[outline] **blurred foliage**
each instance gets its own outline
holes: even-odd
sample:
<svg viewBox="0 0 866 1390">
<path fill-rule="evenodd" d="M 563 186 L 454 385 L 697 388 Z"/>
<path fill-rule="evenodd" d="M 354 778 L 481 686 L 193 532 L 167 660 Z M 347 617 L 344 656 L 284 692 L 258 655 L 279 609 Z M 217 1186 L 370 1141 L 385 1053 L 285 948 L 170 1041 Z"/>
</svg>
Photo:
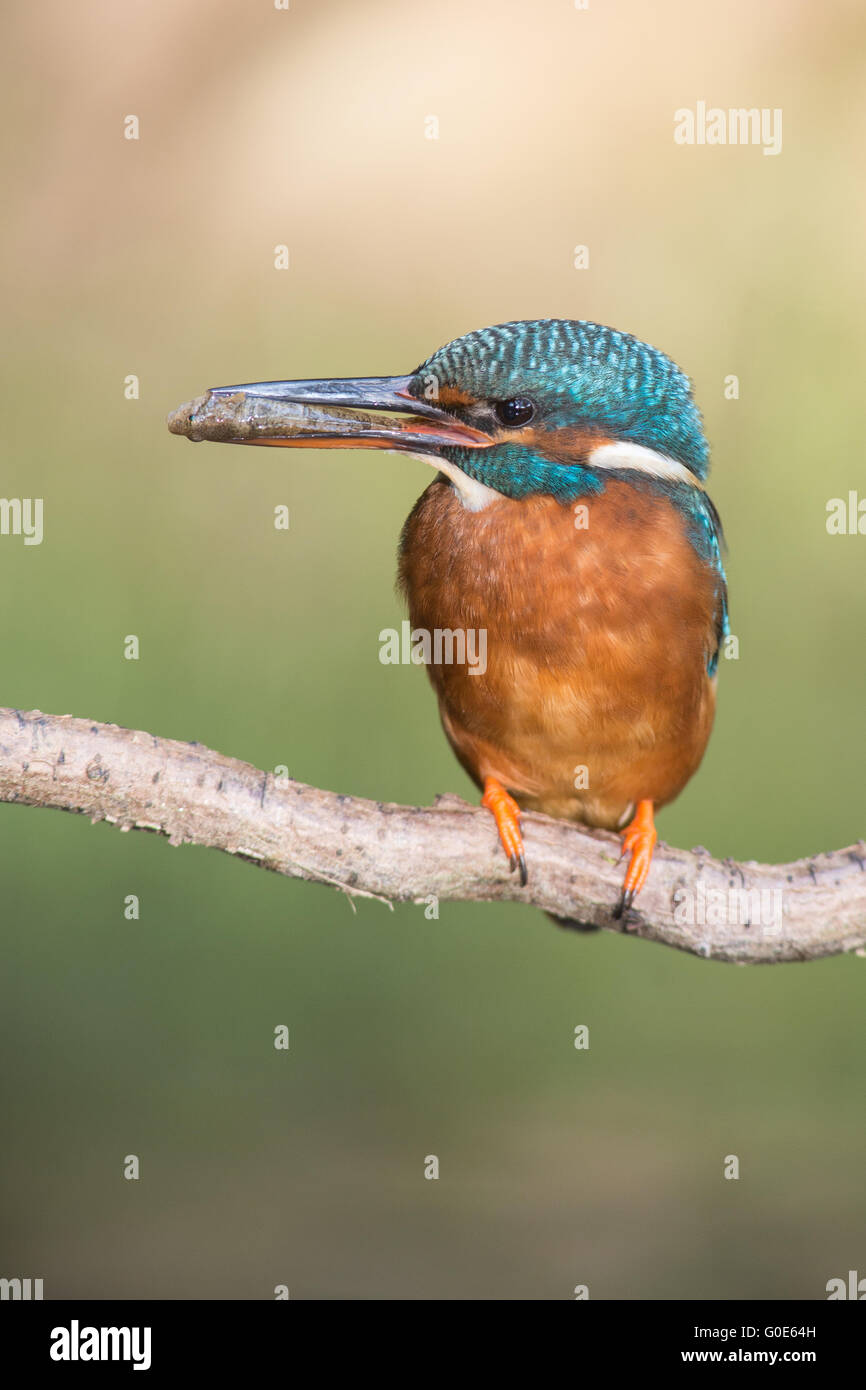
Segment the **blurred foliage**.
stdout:
<svg viewBox="0 0 866 1390">
<path fill-rule="evenodd" d="M 862 141 L 864 13 L 854 4 L 784 3 L 711 7 L 519 5 L 364 6 L 296 0 L 288 14 L 229 1 L 135 6 L 87 1 L 10 12 L 3 68 L 5 163 L 18 197 L 4 228 L 3 495 L 45 498 L 44 544 L 1 538 L 3 704 L 92 717 L 205 744 L 320 785 L 389 800 L 429 802 L 438 790 L 473 794 L 446 745 L 422 671 L 379 665 L 377 633 L 403 616 L 392 582 L 399 526 L 428 477 L 420 463 L 371 454 L 222 449 L 169 437 L 164 413 L 210 384 L 279 376 L 408 371 L 442 341 L 489 322 L 547 315 L 596 318 L 666 348 L 693 376 L 715 455 L 711 488 L 726 524 L 736 661 L 722 664 L 718 724 L 702 771 L 660 822 L 667 840 L 746 858 L 784 859 L 846 844 L 864 834 L 865 538 L 826 535 L 825 502 L 862 484 L 864 330 Z M 217 855 L 40 811 L 1 806 L 5 943 L 2 981 L 4 1180 L 0 1274 L 43 1276 L 47 1296 L 269 1297 L 280 1282 L 296 1297 L 564 1297 L 585 1281 L 594 1297 L 814 1297 L 864 1258 L 863 961 L 742 969 L 699 961 L 630 939 L 562 933 L 528 908 L 443 904 L 439 921 L 269 876 Z M 673 146 L 672 111 L 697 100 L 784 108 L 784 152 Z M 141 1182 L 122 1180 L 125 1154 L 141 1155 Z M 278 502 L 292 509 L 288 535 L 270 524 Z M 141 117 L 141 141 L 121 137 L 127 112 Z M 292 1029 L 288 1055 L 271 1046 L 277 1023 Z M 273 247 L 290 245 L 291 270 L 273 270 Z M 727 1153 L 740 1156 L 741 1181 L 722 1180 Z M 440 1156 L 441 1180 L 422 1180 L 427 1153 Z M 575 244 L 590 246 L 590 270 L 572 269 Z M 573 1050 L 576 1024 L 590 1025 L 590 1051 Z M 140 375 L 141 400 L 123 399 L 126 374 Z M 141 895 L 141 920 L 123 919 L 128 893 Z M 122 659 L 128 633 L 140 636 L 141 660 Z M 740 400 L 723 399 L 727 374 L 740 377 Z M 427 114 L 439 115 L 440 140 L 424 140 Z"/>
</svg>

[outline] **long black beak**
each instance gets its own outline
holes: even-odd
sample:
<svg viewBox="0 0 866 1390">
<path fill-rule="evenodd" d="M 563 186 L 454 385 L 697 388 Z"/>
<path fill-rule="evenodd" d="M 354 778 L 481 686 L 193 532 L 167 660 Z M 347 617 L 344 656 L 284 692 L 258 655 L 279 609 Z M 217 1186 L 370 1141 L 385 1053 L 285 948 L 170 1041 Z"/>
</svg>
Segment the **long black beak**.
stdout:
<svg viewBox="0 0 866 1390">
<path fill-rule="evenodd" d="M 382 448 L 433 454 L 442 446 L 487 447 L 494 442 L 490 436 L 458 420 L 434 400 L 420 399 L 410 393 L 411 376 L 259 382 L 212 388 L 206 396 L 181 408 L 169 417 L 169 429 L 192 438 L 293 447 L 325 447 Z"/>
</svg>

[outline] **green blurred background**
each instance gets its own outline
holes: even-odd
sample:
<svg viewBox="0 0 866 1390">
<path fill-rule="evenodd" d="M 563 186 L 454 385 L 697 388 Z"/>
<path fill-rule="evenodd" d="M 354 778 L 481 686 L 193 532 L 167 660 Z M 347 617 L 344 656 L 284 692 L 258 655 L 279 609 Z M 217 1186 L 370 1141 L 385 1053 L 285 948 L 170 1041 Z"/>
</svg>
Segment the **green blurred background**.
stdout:
<svg viewBox="0 0 866 1390">
<path fill-rule="evenodd" d="M 863 485 L 865 12 L 852 3 L 607 3 L 315 3 L 131 1 L 48 2 L 7 12 L 3 73 L 3 495 L 45 498 L 45 543 L 0 538 L 2 704 L 87 716 L 204 744 L 319 785 L 382 799 L 428 803 L 439 790 L 474 794 L 447 747 L 423 671 L 379 664 L 377 634 L 403 617 L 393 586 L 398 529 L 428 477 L 422 464 L 385 455 L 194 447 L 166 433 L 165 412 L 211 384 L 283 376 L 402 373 L 451 336 L 514 317 L 588 317 L 629 330 L 669 351 L 693 377 L 715 455 L 712 490 L 728 530 L 732 620 L 741 659 L 722 663 L 717 727 L 701 772 L 660 823 L 667 841 L 742 857 L 779 860 L 847 844 L 864 834 L 865 538 L 826 535 L 826 501 Z M 46 1296 L 270 1298 L 281 1283 L 297 1298 L 568 1298 L 579 1282 L 596 1298 L 823 1297 L 827 1279 L 866 1266 L 863 960 L 745 969 L 701 961 L 631 939 L 563 933 L 530 908 L 443 903 L 439 920 L 284 880 L 218 855 L 44 811 L 0 805 L 3 881 L 2 1276 L 43 1276 Z M 784 151 L 675 146 L 672 112 L 696 103 L 783 108 Z M 123 1180 L 126 1154 L 141 1156 L 141 1181 Z M 288 534 L 272 529 L 276 504 L 292 509 Z M 741 1181 L 723 1180 L 723 1157 L 740 1156 Z M 440 1181 L 423 1180 L 424 1155 L 439 1155 Z M 290 1052 L 272 1048 L 278 1023 L 291 1027 Z M 123 660 L 123 638 L 138 634 L 141 660 Z M 124 897 L 140 895 L 140 921 L 124 920 Z M 578 1023 L 590 1025 L 590 1051 L 572 1047 Z M 127 114 L 140 117 L 140 140 L 122 138 Z M 127 374 L 140 376 L 140 400 L 123 399 Z M 575 245 L 590 247 L 590 269 L 573 269 Z M 273 269 L 278 243 L 290 247 L 290 270 Z M 739 401 L 722 394 L 729 373 L 740 378 Z"/>
</svg>

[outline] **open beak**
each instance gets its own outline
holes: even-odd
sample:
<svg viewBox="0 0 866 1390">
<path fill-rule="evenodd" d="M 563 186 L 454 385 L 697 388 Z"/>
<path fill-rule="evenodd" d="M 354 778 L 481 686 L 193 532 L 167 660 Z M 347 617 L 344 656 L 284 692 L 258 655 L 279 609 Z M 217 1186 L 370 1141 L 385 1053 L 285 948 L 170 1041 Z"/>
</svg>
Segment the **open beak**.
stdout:
<svg viewBox="0 0 866 1390">
<path fill-rule="evenodd" d="M 202 399 L 182 408 L 169 418 L 169 429 L 193 438 L 289 447 L 332 447 L 393 449 L 407 452 L 435 454 L 442 446 L 488 447 L 495 441 L 488 435 L 456 419 L 434 401 L 418 399 L 409 392 L 411 376 L 260 382 L 214 388 Z"/>
</svg>

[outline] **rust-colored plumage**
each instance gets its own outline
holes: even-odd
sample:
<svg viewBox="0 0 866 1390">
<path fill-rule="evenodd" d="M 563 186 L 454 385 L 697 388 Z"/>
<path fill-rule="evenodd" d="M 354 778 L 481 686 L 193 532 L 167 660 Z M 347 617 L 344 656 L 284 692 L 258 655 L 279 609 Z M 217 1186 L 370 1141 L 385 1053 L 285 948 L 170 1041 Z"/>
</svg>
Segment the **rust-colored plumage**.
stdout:
<svg viewBox="0 0 866 1390">
<path fill-rule="evenodd" d="M 486 672 L 473 674 L 467 665 L 432 665 L 427 669 L 438 697 L 444 729 L 459 760 L 480 787 L 491 777 L 507 788 L 522 807 L 612 830 L 623 825 L 639 802 L 648 798 L 658 807 L 672 800 L 699 766 L 709 735 L 715 709 L 715 680 L 707 674 L 708 660 L 718 644 L 718 586 L 686 536 L 683 513 L 661 494 L 610 479 L 603 492 L 580 503 L 585 512 L 544 495 L 516 500 L 502 496 L 477 513 L 466 509 L 448 482 L 437 478 L 422 495 L 406 523 L 401 543 L 400 576 L 414 628 L 487 630 Z"/>
</svg>

